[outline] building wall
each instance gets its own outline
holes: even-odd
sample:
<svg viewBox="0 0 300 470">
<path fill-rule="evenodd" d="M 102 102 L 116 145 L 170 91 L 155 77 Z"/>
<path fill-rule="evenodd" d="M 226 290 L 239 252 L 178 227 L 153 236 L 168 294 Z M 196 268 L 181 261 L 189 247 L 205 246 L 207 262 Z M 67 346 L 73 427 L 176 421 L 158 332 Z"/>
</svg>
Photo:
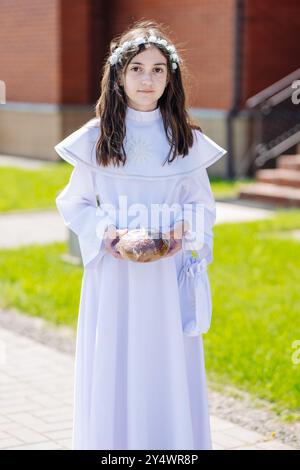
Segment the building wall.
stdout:
<svg viewBox="0 0 300 470">
<path fill-rule="evenodd" d="M 59 69 L 60 65 L 60 34 L 59 11 L 59 0 L 45 0 L 41 1 L 23 0 L 0 0 L 1 27 L 0 32 L 0 79 L 6 82 L 6 100 L 15 102 L 44 103 L 56 103 L 60 101 L 61 89 Z"/>
<path fill-rule="evenodd" d="M 93 46 L 91 35 L 92 19 L 92 4 L 95 3 L 88 0 L 62 0 L 58 8 L 60 12 L 60 65 L 57 71 L 60 84 L 60 92 L 59 103 L 64 104 L 86 104 L 92 102 L 92 76 L 93 72 L 91 67 Z M 101 41 L 101 37 L 99 33 L 99 44 Z M 101 0 L 98 2 L 101 6 Z"/>
<path fill-rule="evenodd" d="M 195 108 L 220 109 L 229 109 L 232 98 L 234 59 L 235 0 L 188 0 L 184 2 L 175 0 L 172 4 L 158 0 L 136 2 L 135 0 L 113 0 L 109 2 L 102 0 L 0 0 L 1 19 L 0 40 L 0 79 L 6 82 L 7 101 L 35 103 L 84 104 L 94 103 L 99 93 L 102 64 L 112 36 L 121 32 L 134 20 L 152 18 L 166 25 L 185 60 L 188 72 L 186 83 L 188 105 Z M 246 99 L 297 68 L 300 62 L 300 53 L 298 37 L 300 24 L 300 4 L 298 0 L 286 0 L 282 2 L 271 0 L 244 0 L 242 83 L 242 108 Z"/>
<path fill-rule="evenodd" d="M 5 20 L 1 22 L 0 35 L 1 78 L 6 83 L 7 101 L 35 103 L 54 103 L 61 104 L 65 103 L 84 104 L 91 102 L 91 57 L 92 45 L 90 40 L 91 30 L 91 7 L 92 3 L 88 0 L 42 0 L 0 0 L 1 17 Z"/>
<path fill-rule="evenodd" d="M 245 8 L 244 13 L 245 17 L 244 26 L 243 78 L 242 83 L 243 97 L 242 104 L 250 97 L 297 69 L 300 63 L 299 31 L 300 27 L 300 4 L 299 0 L 287 0 L 283 1 L 275 0 L 245 0 Z"/>
<path fill-rule="evenodd" d="M 172 36 L 183 55 L 189 74 L 186 81 L 187 93 L 190 106 L 195 107 L 226 109 L 229 105 L 231 97 L 232 67 L 233 57 L 232 44 L 234 5 L 234 0 L 202 0 L 201 2 L 194 0 L 168 2 L 157 0 L 138 2 L 131 0 L 114 0 L 107 6 L 105 1 L 73 0 L 0 0 L 1 16 L 6 20 L 1 24 L 0 35 L 1 78 L 7 84 L 7 101 L 36 103 L 81 104 L 93 103 L 100 91 L 101 70 L 104 58 L 108 51 L 109 41 L 113 35 L 122 32 L 132 21 L 144 18 L 154 19 L 164 24 L 173 32 Z"/>
<path fill-rule="evenodd" d="M 1 21 L 0 36 L 0 79 L 6 82 L 7 106 L 0 105 L 0 153 L 32 156 L 36 158 L 58 159 L 53 149 L 54 144 L 95 114 L 93 108 L 99 95 L 102 67 L 107 54 L 110 40 L 125 29 L 134 21 L 142 19 L 153 19 L 163 24 L 185 62 L 187 73 L 184 80 L 187 97 L 186 107 L 193 110 L 202 129 L 221 145 L 226 147 L 226 113 L 231 107 L 234 94 L 235 64 L 235 41 L 237 0 L 192 0 L 167 2 L 160 0 L 109 0 L 0 0 Z M 271 0 L 244 0 L 242 26 L 242 60 L 239 75 L 242 84 L 240 106 L 242 110 L 246 99 L 297 68 L 299 64 L 298 32 L 300 24 L 300 2 L 296 0 L 275 1 Z M 239 148 L 239 157 L 247 148 L 247 116 L 242 119 L 238 134 L 233 140 L 244 142 L 243 149 Z"/>
<path fill-rule="evenodd" d="M 184 2 L 180 0 L 174 0 L 172 3 L 158 0 L 136 2 L 135 0 L 115 0 L 117 7 L 112 10 L 112 35 L 120 33 L 133 21 L 144 19 L 153 19 L 160 22 L 170 30 L 170 36 L 185 60 L 189 75 L 186 81 L 188 103 L 190 107 L 225 109 L 229 107 L 231 98 L 233 59 L 233 27 L 235 4 L 235 0 L 188 0 Z"/>
</svg>

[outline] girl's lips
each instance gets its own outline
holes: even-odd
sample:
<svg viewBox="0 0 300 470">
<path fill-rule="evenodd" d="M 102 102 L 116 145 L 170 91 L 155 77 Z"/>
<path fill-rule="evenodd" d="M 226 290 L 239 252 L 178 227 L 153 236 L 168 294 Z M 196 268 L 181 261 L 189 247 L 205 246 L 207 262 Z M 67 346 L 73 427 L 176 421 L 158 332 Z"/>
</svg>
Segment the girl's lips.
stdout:
<svg viewBox="0 0 300 470">
<path fill-rule="evenodd" d="M 139 90 L 139 92 L 147 93 L 151 93 L 154 91 L 147 91 Z"/>
</svg>

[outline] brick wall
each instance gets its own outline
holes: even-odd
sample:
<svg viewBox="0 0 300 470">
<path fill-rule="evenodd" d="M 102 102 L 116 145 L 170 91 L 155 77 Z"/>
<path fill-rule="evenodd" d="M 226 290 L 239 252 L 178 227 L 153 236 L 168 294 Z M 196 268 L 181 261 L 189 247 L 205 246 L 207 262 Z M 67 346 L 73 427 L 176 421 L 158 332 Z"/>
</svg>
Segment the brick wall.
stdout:
<svg viewBox="0 0 300 470">
<path fill-rule="evenodd" d="M 108 49 L 108 42 L 114 34 L 123 31 L 133 19 L 152 18 L 167 25 L 172 33 L 171 36 L 181 50 L 190 74 L 186 82 L 188 102 L 189 106 L 225 108 L 229 105 L 232 75 L 232 28 L 234 0 L 200 0 L 175 1 L 171 4 L 157 0 L 138 2 L 131 0 L 114 0 L 110 2 L 83 0 L 0 0 L 1 16 L 6 19 L 0 31 L 0 49 L 1 65 L 0 78 L 6 81 L 8 101 L 84 104 L 93 102 L 98 97 L 103 59 Z"/>
<path fill-rule="evenodd" d="M 0 79 L 4 80 L 6 84 L 7 101 L 28 102 L 43 102 L 54 103 L 58 102 L 60 97 L 59 71 L 59 27 L 58 8 L 59 0 L 45 0 L 41 1 L 23 0 L 0 0 L 1 27 L 0 32 Z"/>
<path fill-rule="evenodd" d="M 233 53 L 232 47 L 233 43 L 233 28 L 235 0 L 189 0 L 185 1 L 175 0 L 171 3 L 157 0 L 136 2 L 135 0 L 117 0 L 118 8 L 112 8 L 112 34 L 117 34 L 121 32 L 133 21 L 144 19 L 153 19 L 162 23 L 168 27 L 172 38 L 179 50 L 184 49 L 184 57 L 190 75 L 186 84 L 189 106 L 198 107 L 225 109 L 229 107 L 231 100 Z"/>
<path fill-rule="evenodd" d="M 90 102 L 91 94 L 91 53 L 92 47 L 90 39 L 90 12 L 91 2 L 87 0 L 0 0 L 1 21 L 0 36 L 0 55 L 1 61 L 0 78 L 6 82 L 7 92 L 7 101 L 39 103 L 70 103 L 83 104 Z"/>
<path fill-rule="evenodd" d="M 111 38 L 125 29 L 133 21 L 141 19 L 153 19 L 164 24 L 185 60 L 189 75 L 186 81 L 187 105 L 194 107 L 227 109 L 231 106 L 234 72 L 235 0 L 175 0 L 171 3 L 158 0 L 113 0 L 109 2 L 103 0 L 0 0 L 1 21 L 0 36 L 0 78 L 6 82 L 7 101 L 38 103 L 93 104 L 99 95 L 102 64 Z M 297 68 L 300 62 L 300 49 L 298 45 L 298 33 L 300 25 L 300 2 L 296 0 L 286 0 L 282 2 L 271 0 L 244 0 L 242 82 L 242 104 L 250 96 Z"/>
<path fill-rule="evenodd" d="M 299 0 L 287 0 L 283 1 L 265 0 L 245 0 L 245 32 L 243 79 L 243 98 L 244 100 L 260 91 L 300 67 L 299 31 L 300 27 L 300 4 Z"/>
<path fill-rule="evenodd" d="M 90 15 L 91 3 L 89 0 L 62 0 L 61 5 L 60 30 L 61 31 L 60 54 L 60 67 L 58 70 L 61 83 L 61 91 L 60 102 L 65 104 L 69 103 L 84 104 L 90 102 L 91 94 L 91 75 L 92 71 L 90 67 L 92 46 L 91 40 L 91 13 Z"/>
</svg>

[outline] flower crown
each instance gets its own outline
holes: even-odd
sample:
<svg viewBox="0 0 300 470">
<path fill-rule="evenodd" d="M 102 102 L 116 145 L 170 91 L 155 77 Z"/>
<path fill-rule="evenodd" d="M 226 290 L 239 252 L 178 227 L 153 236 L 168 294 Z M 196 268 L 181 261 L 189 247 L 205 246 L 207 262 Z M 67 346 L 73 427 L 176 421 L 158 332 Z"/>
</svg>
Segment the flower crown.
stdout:
<svg viewBox="0 0 300 470">
<path fill-rule="evenodd" d="M 124 42 L 121 46 L 117 47 L 108 59 L 109 63 L 112 65 L 116 64 L 117 62 L 121 63 L 122 54 L 127 50 L 133 46 L 137 46 L 141 44 L 152 43 L 157 44 L 161 46 L 168 52 L 172 67 L 174 71 L 177 67 L 179 62 L 179 58 L 176 51 L 175 46 L 170 44 L 164 39 L 159 38 L 153 35 L 147 37 L 140 37 L 133 40 Z"/>
</svg>

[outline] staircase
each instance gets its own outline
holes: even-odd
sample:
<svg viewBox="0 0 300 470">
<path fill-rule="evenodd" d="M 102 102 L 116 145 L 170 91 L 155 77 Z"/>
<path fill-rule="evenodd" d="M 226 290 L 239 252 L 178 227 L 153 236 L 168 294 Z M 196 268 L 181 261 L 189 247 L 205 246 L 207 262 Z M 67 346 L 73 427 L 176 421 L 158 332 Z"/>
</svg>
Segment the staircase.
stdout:
<svg viewBox="0 0 300 470">
<path fill-rule="evenodd" d="M 300 154 L 296 155 L 282 155 L 276 159 L 276 163 L 277 167 L 274 169 L 264 169 L 256 171 L 255 176 L 257 182 L 253 184 L 241 187 L 238 197 L 241 199 L 252 200 L 260 202 L 272 204 L 283 207 L 300 207 Z"/>
<path fill-rule="evenodd" d="M 248 176 L 252 176 L 256 174 L 257 170 L 276 168 L 278 157 L 289 152 L 294 153 L 297 146 L 300 142 L 300 103 L 297 102 L 295 91 L 300 80 L 300 67 L 298 69 L 269 86 L 255 95 L 247 99 L 246 103 L 247 111 L 250 117 L 249 138 L 249 147 L 240 157 L 239 168 L 235 173 L 235 177 Z M 262 184 L 267 182 L 271 184 L 269 176 L 274 177 L 272 173 L 259 174 L 259 178 L 265 177 L 263 180 L 259 180 Z M 274 184 L 281 180 L 277 175 Z M 300 154 L 300 150 L 298 146 L 296 153 Z M 290 168 L 295 169 L 293 161 Z"/>
</svg>

